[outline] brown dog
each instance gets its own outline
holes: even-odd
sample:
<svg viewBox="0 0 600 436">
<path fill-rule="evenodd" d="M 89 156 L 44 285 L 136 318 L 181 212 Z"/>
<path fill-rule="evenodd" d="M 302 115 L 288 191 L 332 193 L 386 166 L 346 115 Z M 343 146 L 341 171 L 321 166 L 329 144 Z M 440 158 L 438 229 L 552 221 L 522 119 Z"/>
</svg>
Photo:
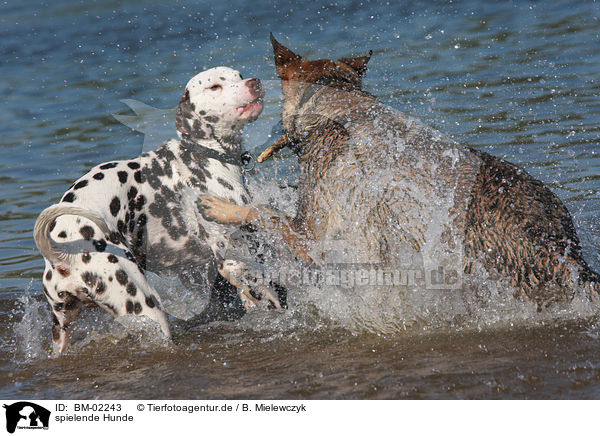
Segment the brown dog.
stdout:
<svg viewBox="0 0 600 436">
<path fill-rule="evenodd" d="M 353 261 L 366 261 L 389 265 L 397 264 L 401 253 L 410 253 L 425 257 L 442 253 L 442 257 L 460 259 L 462 272 L 470 275 L 475 262 L 510 280 L 516 297 L 536 301 L 538 310 L 554 301 L 565 301 L 572 298 L 578 285 L 583 286 L 591 298 L 596 299 L 600 290 L 600 276 L 590 269 L 582 257 L 579 241 L 568 211 L 559 199 L 539 181 L 512 164 L 490 155 L 458 144 L 410 117 L 392 110 L 361 89 L 362 81 L 370 56 L 347 59 L 308 61 L 280 44 L 271 36 L 277 73 L 281 80 L 285 101 L 282 116 L 285 136 L 261 155 L 259 161 L 265 160 L 278 149 L 289 146 L 298 154 L 302 171 L 297 214 L 292 220 L 267 211 L 266 215 L 247 206 L 241 207 L 210 197 L 203 198 L 205 213 L 218 220 L 231 223 L 254 222 L 278 229 L 299 257 L 310 260 L 314 242 L 341 238 L 352 243 Z"/>
</svg>

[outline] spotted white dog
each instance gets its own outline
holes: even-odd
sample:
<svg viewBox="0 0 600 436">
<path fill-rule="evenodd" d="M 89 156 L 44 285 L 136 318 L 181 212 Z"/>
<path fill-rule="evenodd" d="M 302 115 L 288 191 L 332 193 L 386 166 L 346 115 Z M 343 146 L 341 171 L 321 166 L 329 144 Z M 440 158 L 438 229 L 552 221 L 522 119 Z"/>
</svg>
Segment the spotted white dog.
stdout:
<svg viewBox="0 0 600 436">
<path fill-rule="evenodd" d="M 109 162 L 99 165 L 74 183 L 58 203 L 43 211 L 35 224 L 34 235 L 37 246 L 45 258 L 44 292 L 53 310 L 53 340 L 55 352 L 65 351 L 69 341 L 69 328 L 84 303 L 94 303 L 117 316 L 126 314 L 145 315 L 158 323 L 166 336 L 171 335 L 158 293 L 147 281 L 143 270 L 175 272 L 186 285 L 192 287 L 217 267 L 221 276 L 237 287 L 246 307 L 256 303 L 247 286 L 239 281 L 244 264 L 221 256 L 228 246 L 227 233 L 223 225 L 203 218 L 189 192 L 206 193 L 226 198 L 237 204 L 248 204 L 248 194 L 242 180 L 242 129 L 245 123 L 254 121 L 262 111 L 264 91 L 258 79 L 243 79 L 239 72 L 225 67 L 217 67 L 198 74 L 188 82 L 177 110 L 176 121 L 179 140 L 172 139 L 156 150 L 130 160 Z M 263 289 L 266 296 L 276 307 L 280 307 L 276 296 Z"/>
</svg>

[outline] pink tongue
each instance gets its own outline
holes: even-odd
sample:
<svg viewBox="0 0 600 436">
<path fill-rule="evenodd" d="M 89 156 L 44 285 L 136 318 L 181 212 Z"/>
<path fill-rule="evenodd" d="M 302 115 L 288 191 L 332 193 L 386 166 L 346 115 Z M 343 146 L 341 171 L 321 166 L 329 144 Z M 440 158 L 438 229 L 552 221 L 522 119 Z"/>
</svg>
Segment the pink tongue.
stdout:
<svg viewBox="0 0 600 436">
<path fill-rule="evenodd" d="M 248 104 L 244 106 L 238 107 L 235 110 L 240 114 L 241 114 L 247 111 L 250 111 L 257 107 L 260 103 L 255 101 L 255 102 L 248 103 Z"/>
</svg>

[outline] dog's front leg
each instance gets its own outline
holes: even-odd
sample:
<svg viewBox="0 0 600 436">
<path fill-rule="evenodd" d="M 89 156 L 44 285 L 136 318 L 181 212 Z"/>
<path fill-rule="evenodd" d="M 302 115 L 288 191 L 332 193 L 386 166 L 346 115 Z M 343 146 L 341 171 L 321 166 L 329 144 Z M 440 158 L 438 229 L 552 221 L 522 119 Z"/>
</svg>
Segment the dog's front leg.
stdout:
<svg viewBox="0 0 600 436">
<path fill-rule="evenodd" d="M 255 216 L 256 211 L 249 206 L 241 206 L 231 202 L 209 195 L 200 195 L 198 199 L 198 209 L 206 220 L 211 221 L 215 221 L 224 224 L 246 224 Z"/>
<path fill-rule="evenodd" d="M 199 210 L 205 219 L 209 221 L 216 221 L 225 224 L 257 224 L 265 229 L 275 231 L 281 235 L 296 256 L 309 264 L 314 263 L 308 254 L 310 250 L 310 242 L 312 239 L 312 233 L 307 226 L 301 224 L 300 226 L 294 225 L 294 221 L 288 216 L 281 217 L 282 213 L 277 213 L 269 209 L 263 208 L 255 208 L 248 206 L 240 206 L 228 201 L 209 195 L 200 195 L 198 199 L 198 206 Z"/>
</svg>

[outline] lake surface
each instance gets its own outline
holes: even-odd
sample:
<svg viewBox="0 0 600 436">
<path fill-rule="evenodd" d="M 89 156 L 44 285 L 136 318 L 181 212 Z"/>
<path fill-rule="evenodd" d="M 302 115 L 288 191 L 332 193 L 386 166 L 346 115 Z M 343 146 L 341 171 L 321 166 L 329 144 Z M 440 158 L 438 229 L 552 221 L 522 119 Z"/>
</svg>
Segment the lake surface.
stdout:
<svg viewBox="0 0 600 436">
<path fill-rule="evenodd" d="M 600 223 L 600 6 L 591 2 L 554 1 L 541 4 L 469 1 L 456 4 L 409 2 L 280 2 L 274 7 L 243 1 L 209 2 L 85 2 L 61 0 L 45 3 L 7 1 L 0 6 L 0 398 L 75 399 L 192 398 L 600 398 L 600 325 L 594 312 L 574 303 L 541 318 L 525 303 L 513 309 L 521 315 L 511 317 L 490 307 L 472 315 L 476 322 L 439 323 L 420 313 L 418 327 L 396 332 L 366 332 L 342 326 L 322 311 L 291 296 L 287 313 L 256 311 L 235 322 L 204 325 L 168 344 L 131 334 L 100 311 L 85 311 L 73 349 L 61 358 L 50 359 L 50 312 L 41 291 L 43 263 L 31 237 L 34 221 L 43 208 L 57 201 L 72 182 L 100 162 L 133 157 L 175 132 L 171 115 L 189 78 L 204 69 L 222 64 L 240 70 L 245 77 L 260 77 L 267 89 L 263 116 L 247 130 L 247 148 L 259 153 L 279 119 L 282 98 L 273 65 L 269 31 L 289 47 L 310 58 L 335 58 L 374 51 L 364 87 L 391 106 L 415 116 L 458 141 L 507 159 L 546 183 L 565 203 L 573 216 L 588 262 L 599 271 Z M 280 158 L 257 168 L 249 179 L 254 196 L 293 210 L 294 189 L 279 189 L 297 180 L 297 168 L 292 158 Z M 113 117 L 135 115 L 122 100 L 134 100 L 156 108 L 157 128 L 134 131 Z"/>
</svg>

